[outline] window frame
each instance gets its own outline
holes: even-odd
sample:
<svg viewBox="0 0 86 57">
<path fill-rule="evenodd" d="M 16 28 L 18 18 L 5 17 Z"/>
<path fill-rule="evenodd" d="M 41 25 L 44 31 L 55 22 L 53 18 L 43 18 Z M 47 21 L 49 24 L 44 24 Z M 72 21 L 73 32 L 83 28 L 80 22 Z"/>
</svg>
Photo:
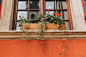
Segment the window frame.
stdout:
<svg viewBox="0 0 86 57">
<path fill-rule="evenodd" d="M 85 12 L 83 0 L 81 0 L 82 5 L 83 9 L 84 17 L 86 21 L 86 13 Z"/>
<path fill-rule="evenodd" d="M 73 23 L 72 23 L 71 8 L 70 8 L 70 1 L 69 0 L 66 0 L 66 6 L 67 6 L 67 9 L 57 9 L 57 5 L 56 5 L 56 2 L 57 0 L 55 0 L 55 9 L 57 13 L 58 10 L 67 10 L 67 14 L 68 14 L 68 19 L 64 19 L 65 21 L 69 21 L 69 30 L 73 30 Z M 28 7 L 28 10 L 27 10 L 28 11 L 27 14 L 28 16 L 27 16 L 27 19 L 29 19 L 29 10 L 39 10 L 39 13 L 41 13 L 41 14 L 46 14 L 46 9 L 45 8 L 46 8 L 46 5 L 45 5 L 45 0 L 39 0 L 39 9 L 29 9 L 29 7 Z M 16 29 L 16 22 L 17 20 L 16 19 L 17 19 L 17 12 L 19 10 L 21 11 L 20 9 L 18 9 L 18 0 L 16 0 L 14 1 L 14 17 L 13 17 L 13 25 L 12 28 L 13 30 Z M 29 6 L 29 0 L 28 0 L 28 6 Z M 40 21 L 42 21 L 41 19 Z M 56 14 L 57 17 L 57 14 Z M 22 0 L 23 1 L 23 0 Z M 24 0 L 25 1 L 25 0 Z M 47 9 L 48 10 L 48 9 Z"/>
</svg>

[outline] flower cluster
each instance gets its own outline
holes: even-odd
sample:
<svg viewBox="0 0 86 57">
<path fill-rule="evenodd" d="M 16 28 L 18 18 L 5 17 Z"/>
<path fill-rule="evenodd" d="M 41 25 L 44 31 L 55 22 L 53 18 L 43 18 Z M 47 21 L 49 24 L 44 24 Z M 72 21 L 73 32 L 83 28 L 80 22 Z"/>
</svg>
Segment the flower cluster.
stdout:
<svg viewBox="0 0 86 57">
<path fill-rule="evenodd" d="M 59 16 L 59 17 L 63 15 L 61 14 L 56 15 L 58 16 Z M 53 13 L 51 14 L 55 15 L 57 14 L 55 13 Z M 49 12 L 51 10 L 46 10 Z M 20 15 L 19 17 L 21 17 Z"/>
<path fill-rule="evenodd" d="M 61 14 L 56 15 L 58 16 L 59 16 L 59 17 L 63 15 Z M 57 14 L 55 13 L 51 13 L 54 15 L 55 15 Z M 47 10 L 49 14 L 49 12 L 51 10 Z"/>
<path fill-rule="evenodd" d="M 45 21 L 43 22 L 52 23 L 58 23 L 60 26 L 62 23 L 66 23 L 62 20 L 64 19 L 59 18 L 63 15 L 62 14 L 58 14 L 58 15 L 55 13 L 51 13 L 54 15 L 48 14 L 46 15 L 42 14 L 40 14 L 37 18 L 31 19 L 26 19 L 23 17 L 19 16 L 20 20 L 18 21 L 22 24 L 23 23 L 36 23 L 40 22 L 41 19 L 43 19 L 42 22 Z M 47 10 L 48 12 L 49 13 L 50 10 Z M 58 16 L 55 16 L 56 15 Z"/>
</svg>

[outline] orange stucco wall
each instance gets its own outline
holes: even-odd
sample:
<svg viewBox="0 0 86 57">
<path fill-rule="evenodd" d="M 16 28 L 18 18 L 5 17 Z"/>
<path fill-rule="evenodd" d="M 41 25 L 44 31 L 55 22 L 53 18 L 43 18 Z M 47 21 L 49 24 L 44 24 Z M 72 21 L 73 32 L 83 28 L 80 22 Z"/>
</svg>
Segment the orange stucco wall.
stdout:
<svg viewBox="0 0 86 57">
<path fill-rule="evenodd" d="M 38 40 L 0 40 L 0 57 L 86 57 L 86 39 L 75 39 L 77 40 L 73 39 L 74 40 L 70 39 L 72 40 L 66 40 L 66 42 L 63 40 L 44 40 L 45 43 L 43 44 L 39 43 L 42 41 Z M 66 47 L 65 52 L 61 51 L 61 50 L 63 50 L 64 45 L 62 45 L 62 49 L 61 48 L 60 46 L 59 48 L 59 46 L 61 42 L 64 43 L 65 43 L 65 49 Z M 60 55 L 61 52 L 63 55 Z M 42 48 L 40 47 L 45 46 Z M 42 51 L 43 49 L 44 51 L 45 52 Z"/>
</svg>

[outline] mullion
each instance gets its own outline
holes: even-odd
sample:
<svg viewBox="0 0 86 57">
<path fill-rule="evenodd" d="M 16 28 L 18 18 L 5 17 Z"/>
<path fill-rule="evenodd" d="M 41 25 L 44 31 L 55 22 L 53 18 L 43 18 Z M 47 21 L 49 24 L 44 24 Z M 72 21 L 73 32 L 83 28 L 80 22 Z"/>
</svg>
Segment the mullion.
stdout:
<svg viewBox="0 0 86 57">
<path fill-rule="evenodd" d="M 45 7 L 45 10 L 44 8 L 45 14 L 46 16 L 46 9 L 47 11 L 46 6 L 46 1 L 44 0 L 45 4 L 44 3 Z"/>
<path fill-rule="evenodd" d="M 58 9 L 56 10 L 63 11 L 67 11 L 67 9 Z"/>
<path fill-rule="evenodd" d="M 33 10 L 38 11 L 39 11 L 39 9 L 29 9 L 29 11 L 35 11 Z"/>
<path fill-rule="evenodd" d="M 47 10 L 54 11 L 57 9 L 45 9 L 47 12 Z"/>
<path fill-rule="evenodd" d="M 13 28 L 11 29 L 16 29 L 16 25 L 17 15 L 17 10 L 18 6 L 17 3 L 18 5 L 18 0 L 15 0 L 14 7 L 15 8 L 14 12 L 14 16 L 15 16 L 13 20 Z"/>
<path fill-rule="evenodd" d="M 55 4 L 56 14 L 56 18 L 57 16 L 57 1 L 55 0 Z"/>
<path fill-rule="evenodd" d="M 17 29 L 16 28 L 17 23 L 16 25 L 17 21 L 16 23 L 17 20 L 17 16 L 18 18 L 17 14 L 18 10 L 17 12 L 18 8 L 18 0 L 16 0 L 16 17 L 15 24 L 15 28 L 13 29 Z"/>
<path fill-rule="evenodd" d="M 44 7 L 42 8 L 44 8 L 43 12 L 44 10 L 44 15 L 46 15 L 46 12 L 45 7 L 46 9 L 45 3 L 46 5 L 45 0 L 44 1 Z"/>
<path fill-rule="evenodd" d="M 28 8 L 27 15 L 27 19 L 29 19 L 29 0 L 28 1 Z"/>
<path fill-rule="evenodd" d="M 28 11 L 28 9 L 17 9 L 17 11 Z"/>
<path fill-rule="evenodd" d="M 55 9 L 57 9 L 57 5 L 56 0 L 55 1 Z"/>
</svg>

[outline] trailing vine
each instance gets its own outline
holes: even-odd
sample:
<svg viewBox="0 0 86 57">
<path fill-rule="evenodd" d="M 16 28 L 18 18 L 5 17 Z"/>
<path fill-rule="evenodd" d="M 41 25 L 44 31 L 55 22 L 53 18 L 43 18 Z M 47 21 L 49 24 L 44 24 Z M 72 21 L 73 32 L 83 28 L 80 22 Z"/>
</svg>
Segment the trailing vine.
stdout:
<svg viewBox="0 0 86 57">
<path fill-rule="evenodd" d="M 49 10 L 47 15 L 41 14 L 37 17 L 39 18 L 29 19 L 25 19 L 24 17 L 20 17 L 20 20 L 17 22 L 19 22 L 19 26 L 23 25 L 24 23 L 27 27 L 22 30 L 25 32 L 26 35 L 28 33 L 24 31 L 24 29 L 28 29 L 29 28 L 26 28 L 30 26 L 26 24 L 29 23 L 39 23 L 37 30 L 37 32 L 36 32 L 38 37 L 37 40 L 41 40 L 41 43 L 44 44 L 45 43 L 44 40 L 45 40 L 44 36 L 44 32 L 48 26 L 46 26 L 46 23 L 56 23 L 58 25 L 56 26 L 60 26 L 58 27 L 63 26 L 61 25 L 66 23 L 63 21 L 64 20 L 59 17 L 63 15 L 59 14 L 58 15 L 56 18 L 55 13 L 52 14 L 54 15 L 50 15 L 49 12 Z M 63 50 L 65 53 L 65 43 L 64 46 L 64 50 Z M 62 43 L 61 43 L 59 47 L 63 46 L 62 45 Z M 41 19 L 42 19 L 44 20 L 40 22 Z M 45 45 L 42 45 L 42 49 L 44 46 Z M 42 50 L 43 52 L 45 51 L 43 50 Z M 59 29 L 61 30 L 62 28 Z M 61 53 L 60 55 L 62 55 Z"/>
</svg>

